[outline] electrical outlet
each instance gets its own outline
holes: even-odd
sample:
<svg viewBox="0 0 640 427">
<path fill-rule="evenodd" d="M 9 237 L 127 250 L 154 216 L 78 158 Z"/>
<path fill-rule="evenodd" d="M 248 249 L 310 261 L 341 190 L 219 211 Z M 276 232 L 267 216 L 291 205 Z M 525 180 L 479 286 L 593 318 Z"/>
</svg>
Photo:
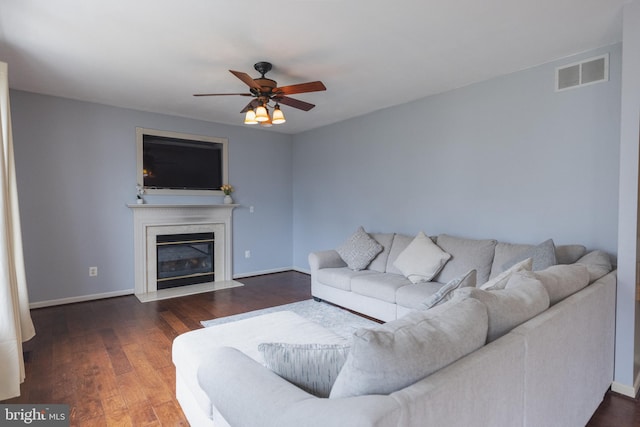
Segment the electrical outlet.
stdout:
<svg viewBox="0 0 640 427">
<path fill-rule="evenodd" d="M 245 258 L 250 258 L 251 256 L 251 252 L 250 250 L 246 250 L 245 253 Z"/>
<path fill-rule="evenodd" d="M 89 267 L 89 276 L 92 277 L 97 276 L 98 274 L 98 267 L 96 266 L 92 267 Z"/>
<path fill-rule="evenodd" d="M 250 206 L 249 209 L 249 213 L 253 214 L 254 212 L 254 206 Z"/>
</svg>

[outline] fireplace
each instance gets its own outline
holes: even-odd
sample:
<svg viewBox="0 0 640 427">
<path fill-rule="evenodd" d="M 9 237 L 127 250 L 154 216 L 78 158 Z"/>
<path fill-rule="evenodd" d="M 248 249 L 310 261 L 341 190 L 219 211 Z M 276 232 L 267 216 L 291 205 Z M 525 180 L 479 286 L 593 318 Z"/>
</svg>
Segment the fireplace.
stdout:
<svg viewBox="0 0 640 427">
<path fill-rule="evenodd" d="M 232 211 L 236 205 L 178 205 L 130 204 L 134 218 L 135 294 L 142 302 L 193 294 L 242 285 L 232 279 Z"/>
<path fill-rule="evenodd" d="M 156 235 L 157 285 L 157 289 L 162 289 L 214 281 L 214 233 L 190 233 L 186 234 Z"/>
</svg>

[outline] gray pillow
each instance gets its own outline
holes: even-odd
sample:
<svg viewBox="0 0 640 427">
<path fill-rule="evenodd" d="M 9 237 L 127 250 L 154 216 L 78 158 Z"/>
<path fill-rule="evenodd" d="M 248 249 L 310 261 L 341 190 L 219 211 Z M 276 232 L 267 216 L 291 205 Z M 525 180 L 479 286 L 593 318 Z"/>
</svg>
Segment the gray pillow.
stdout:
<svg viewBox="0 0 640 427">
<path fill-rule="evenodd" d="M 336 250 L 340 256 L 351 270 L 364 270 L 371 262 L 384 248 L 374 239 L 370 237 L 362 227 L 359 227 L 353 235 L 352 235 L 339 247 Z"/>
<path fill-rule="evenodd" d="M 613 267 L 609 256 L 606 252 L 599 250 L 595 250 L 581 257 L 576 263 L 586 266 L 589 273 L 591 283 L 597 280 L 612 271 Z"/>
<path fill-rule="evenodd" d="M 352 346 L 346 362 L 336 380 L 330 394 L 330 398 L 338 398 L 374 394 L 388 394 L 408 386 L 481 347 L 485 342 L 487 330 L 487 311 L 483 304 L 478 301 L 468 299 L 461 301 L 451 301 L 428 310 L 416 310 L 398 319 L 370 329 L 359 329 L 354 333 Z"/>
<path fill-rule="evenodd" d="M 539 271 L 523 272 L 523 276 L 532 277 L 540 281 L 545 288 L 549 296 L 550 305 L 553 305 L 565 298 L 582 289 L 589 284 L 589 274 L 586 266 L 577 264 L 571 264 L 569 265 L 560 265 L 552 266 L 544 270 Z M 507 288 L 514 285 L 508 283 Z"/>
<path fill-rule="evenodd" d="M 536 278 L 525 276 L 523 272 L 518 272 L 511 275 L 507 284 L 507 288 L 503 290 L 487 291 L 476 288 L 463 288 L 455 291 L 451 301 L 456 301 L 468 298 L 478 299 L 486 305 L 488 312 L 488 329 L 487 342 L 491 342 L 501 337 L 515 327 L 534 317 L 549 307 L 549 297 L 545 288 Z"/>
<path fill-rule="evenodd" d="M 423 305 L 428 309 L 445 302 L 451 299 L 452 294 L 454 290 L 465 287 L 476 287 L 476 270 L 474 269 L 442 286 L 436 293 L 432 295 L 423 302 Z"/>
<path fill-rule="evenodd" d="M 320 397 L 328 397 L 334 383 L 345 362 L 350 349 L 350 344 L 299 344 L 277 343 L 263 343 L 258 346 L 258 350 L 264 355 L 265 366 L 286 380 L 311 394 Z"/>
<path fill-rule="evenodd" d="M 528 258 L 533 258 L 532 271 L 543 270 L 549 267 L 557 264 L 555 246 L 552 239 L 549 239 L 541 243 L 520 254 L 507 262 L 502 266 L 503 270 L 506 270 L 515 264 Z"/>
</svg>

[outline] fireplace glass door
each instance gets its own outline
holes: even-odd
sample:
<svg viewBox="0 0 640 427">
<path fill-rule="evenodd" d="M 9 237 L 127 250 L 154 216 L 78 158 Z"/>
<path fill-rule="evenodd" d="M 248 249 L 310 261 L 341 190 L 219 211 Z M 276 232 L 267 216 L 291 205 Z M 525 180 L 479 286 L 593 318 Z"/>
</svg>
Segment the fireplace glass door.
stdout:
<svg viewBox="0 0 640 427">
<path fill-rule="evenodd" d="M 191 233 L 185 234 L 157 235 L 156 239 L 157 259 L 157 289 L 164 289 L 181 286 L 214 281 L 214 261 L 213 257 L 214 233 Z"/>
</svg>

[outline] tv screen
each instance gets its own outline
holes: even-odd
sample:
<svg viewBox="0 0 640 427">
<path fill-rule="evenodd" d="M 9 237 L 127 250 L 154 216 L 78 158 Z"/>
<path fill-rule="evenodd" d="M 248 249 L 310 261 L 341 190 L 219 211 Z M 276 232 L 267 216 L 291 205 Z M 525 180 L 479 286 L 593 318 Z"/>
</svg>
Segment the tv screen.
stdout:
<svg viewBox="0 0 640 427">
<path fill-rule="evenodd" d="M 225 141 L 219 142 L 182 138 L 175 135 L 159 135 L 144 131 L 141 136 L 142 153 L 142 183 L 146 190 L 178 190 L 219 191 L 221 186 L 225 183 L 225 156 L 226 152 Z"/>
</svg>

